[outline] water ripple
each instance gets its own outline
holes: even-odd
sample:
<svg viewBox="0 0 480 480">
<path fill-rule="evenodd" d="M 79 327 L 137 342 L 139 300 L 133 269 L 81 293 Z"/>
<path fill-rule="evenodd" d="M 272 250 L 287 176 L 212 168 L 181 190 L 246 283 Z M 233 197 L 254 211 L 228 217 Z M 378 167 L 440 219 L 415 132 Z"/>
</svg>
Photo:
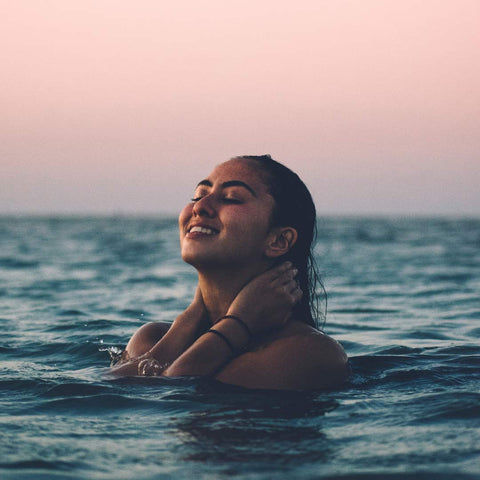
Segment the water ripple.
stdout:
<svg viewBox="0 0 480 480">
<path fill-rule="evenodd" d="M 171 478 L 236 478 L 240 480 L 301 479 L 364 480 L 472 480 L 478 477 L 480 414 L 480 339 L 478 293 L 480 286 L 480 219 L 370 218 L 320 218 L 316 253 L 329 294 L 329 311 L 325 328 L 342 342 L 350 356 L 351 375 L 346 385 L 336 391 L 315 393 L 251 391 L 199 378 L 114 378 L 108 375 L 109 349 L 121 349 L 138 326 L 151 320 L 171 320 L 190 303 L 197 280 L 195 271 L 180 260 L 176 219 L 114 217 L 106 218 L 30 218 L 0 217 L 0 278 L 1 316 L 0 424 L 4 441 L 0 445 L 0 476 L 5 479 L 66 478 L 104 480 Z"/>
</svg>

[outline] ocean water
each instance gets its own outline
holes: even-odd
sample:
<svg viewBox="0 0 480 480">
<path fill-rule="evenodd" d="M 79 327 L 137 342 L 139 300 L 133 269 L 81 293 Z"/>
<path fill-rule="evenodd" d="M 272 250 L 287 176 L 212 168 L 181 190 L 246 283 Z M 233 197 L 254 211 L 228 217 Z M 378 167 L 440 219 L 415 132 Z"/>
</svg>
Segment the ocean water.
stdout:
<svg viewBox="0 0 480 480">
<path fill-rule="evenodd" d="M 253 391 L 225 386 L 205 379 L 117 378 L 108 377 L 109 352 L 123 347 L 133 332 L 146 321 L 171 320 L 189 304 L 195 284 L 195 272 L 179 258 L 176 220 L 167 218 L 53 218 L 0 217 L 0 322 L 1 328 L 0 479 L 21 479 L 249 479 L 480 479 L 480 219 L 418 218 L 319 218 L 318 260 L 329 296 L 325 331 L 340 341 L 349 355 L 353 373 L 345 386 L 335 391 L 313 393 Z"/>
</svg>

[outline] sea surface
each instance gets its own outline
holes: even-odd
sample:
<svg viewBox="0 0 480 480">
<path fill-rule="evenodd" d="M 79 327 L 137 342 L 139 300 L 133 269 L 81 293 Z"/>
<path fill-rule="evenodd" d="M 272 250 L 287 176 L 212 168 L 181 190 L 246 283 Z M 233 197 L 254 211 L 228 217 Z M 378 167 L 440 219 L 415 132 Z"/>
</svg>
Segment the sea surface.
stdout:
<svg viewBox="0 0 480 480">
<path fill-rule="evenodd" d="M 0 217 L 0 368 L 0 479 L 235 479 L 239 480 L 282 479 L 412 479 L 453 480 L 480 479 L 480 219 L 454 218 L 320 218 L 316 253 L 329 298 L 325 331 L 340 341 L 349 355 L 352 373 L 346 385 L 338 390 L 316 393 L 253 391 L 230 387 L 206 379 L 112 378 L 107 373 L 111 354 L 122 349 L 134 331 L 148 320 L 170 321 L 189 304 L 196 282 L 195 271 L 180 260 L 176 218 L 108 217 Z"/>
</svg>

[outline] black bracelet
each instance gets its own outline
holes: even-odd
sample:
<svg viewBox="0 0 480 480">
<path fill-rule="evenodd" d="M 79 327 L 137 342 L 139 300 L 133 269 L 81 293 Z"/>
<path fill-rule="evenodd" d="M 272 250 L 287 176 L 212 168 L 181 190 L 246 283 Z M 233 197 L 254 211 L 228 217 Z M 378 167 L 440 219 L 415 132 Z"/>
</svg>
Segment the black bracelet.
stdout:
<svg viewBox="0 0 480 480">
<path fill-rule="evenodd" d="M 237 354 L 236 350 L 233 346 L 232 344 L 225 335 L 218 331 L 213 329 L 210 329 L 205 332 L 206 333 L 212 333 L 216 335 L 224 341 L 231 351 L 234 356 L 238 355 Z"/>
<path fill-rule="evenodd" d="M 253 335 L 250 329 L 246 323 L 238 317 L 234 315 L 226 315 L 220 318 L 215 323 L 215 324 L 219 322 L 224 319 L 230 319 L 234 320 L 240 324 L 243 328 L 247 334 L 248 338 L 247 343 L 252 339 Z"/>
</svg>

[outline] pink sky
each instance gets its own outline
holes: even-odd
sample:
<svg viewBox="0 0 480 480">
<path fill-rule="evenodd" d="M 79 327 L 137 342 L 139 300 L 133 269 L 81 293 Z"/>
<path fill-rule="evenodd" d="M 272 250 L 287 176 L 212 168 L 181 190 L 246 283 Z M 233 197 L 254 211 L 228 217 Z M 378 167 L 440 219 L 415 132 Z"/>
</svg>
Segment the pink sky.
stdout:
<svg viewBox="0 0 480 480">
<path fill-rule="evenodd" d="M 234 155 L 268 153 L 300 173 L 313 192 L 319 213 L 480 214 L 480 2 L 476 0 L 357 0 L 261 1 L 59 0 L 0 0 L 1 27 L 0 32 L 0 213 L 45 212 L 161 213 L 178 211 L 191 196 L 193 186 L 218 163 Z"/>
</svg>

